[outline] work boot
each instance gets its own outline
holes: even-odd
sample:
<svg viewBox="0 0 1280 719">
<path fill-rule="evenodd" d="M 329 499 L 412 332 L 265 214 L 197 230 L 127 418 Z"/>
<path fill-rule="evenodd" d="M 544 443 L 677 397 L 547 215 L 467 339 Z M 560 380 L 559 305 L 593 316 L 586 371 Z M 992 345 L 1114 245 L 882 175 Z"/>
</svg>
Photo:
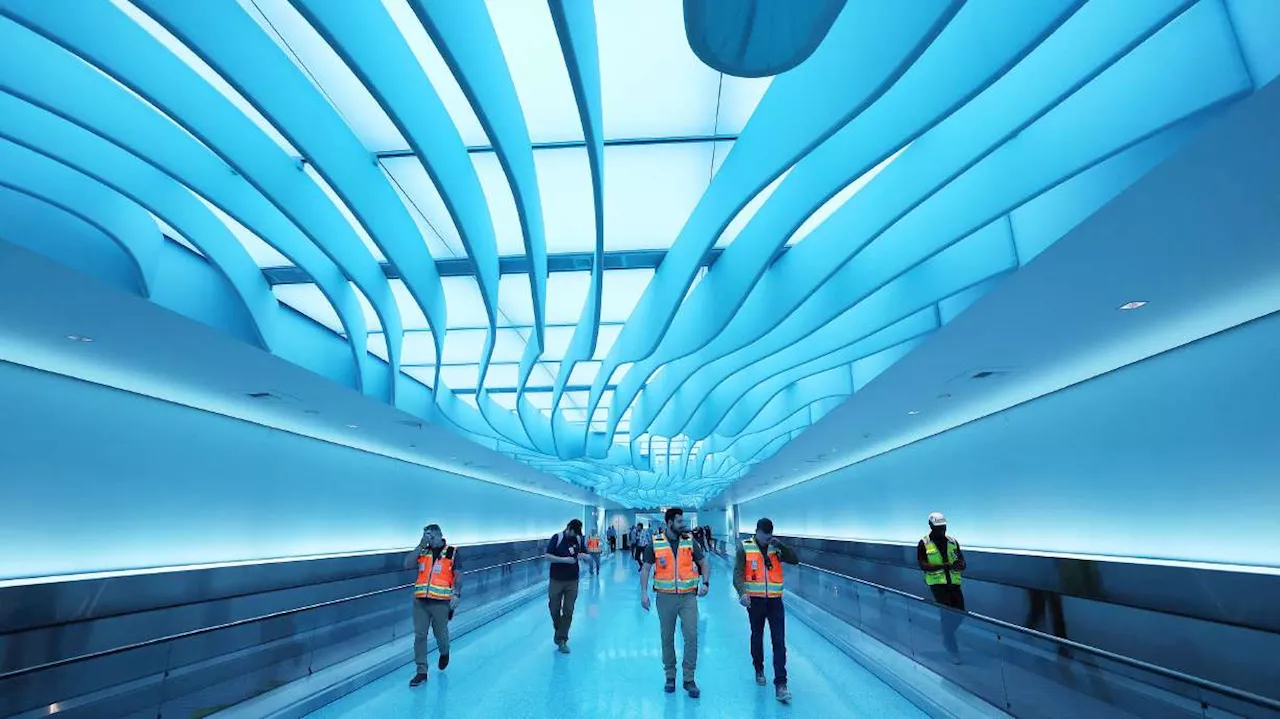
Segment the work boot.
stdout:
<svg viewBox="0 0 1280 719">
<path fill-rule="evenodd" d="M 700 695 L 700 690 L 693 680 L 683 682 L 683 687 L 687 692 L 690 698 L 697 699 Z"/>
<path fill-rule="evenodd" d="M 446 669 L 449 663 L 450 658 L 450 654 L 440 654 L 438 661 L 438 668 L 442 670 Z"/>
<path fill-rule="evenodd" d="M 428 674 L 424 672 L 419 672 L 412 678 L 409 684 L 411 688 L 416 687 L 426 682 L 428 678 Z"/>
<path fill-rule="evenodd" d="M 792 696 L 786 683 L 781 683 L 776 686 L 776 697 L 779 702 L 788 703 L 791 701 Z"/>
<path fill-rule="evenodd" d="M 761 686 L 765 686 L 767 682 L 765 674 L 762 670 L 757 670 L 755 674 L 755 680 L 757 685 Z"/>
<path fill-rule="evenodd" d="M 664 690 L 667 693 L 674 693 L 675 689 L 675 681 L 674 677 L 667 678 L 665 683 Z"/>
</svg>

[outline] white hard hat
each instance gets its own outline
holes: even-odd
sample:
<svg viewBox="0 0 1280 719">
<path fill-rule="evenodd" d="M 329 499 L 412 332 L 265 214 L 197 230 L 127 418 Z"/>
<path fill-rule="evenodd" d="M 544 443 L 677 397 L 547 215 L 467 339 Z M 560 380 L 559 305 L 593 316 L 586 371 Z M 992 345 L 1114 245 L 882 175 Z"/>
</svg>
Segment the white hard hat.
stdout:
<svg viewBox="0 0 1280 719">
<path fill-rule="evenodd" d="M 940 512 L 932 512 L 928 518 L 928 522 L 931 527 L 936 526 L 942 526 L 947 524 L 947 521 L 944 515 Z"/>
</svg>

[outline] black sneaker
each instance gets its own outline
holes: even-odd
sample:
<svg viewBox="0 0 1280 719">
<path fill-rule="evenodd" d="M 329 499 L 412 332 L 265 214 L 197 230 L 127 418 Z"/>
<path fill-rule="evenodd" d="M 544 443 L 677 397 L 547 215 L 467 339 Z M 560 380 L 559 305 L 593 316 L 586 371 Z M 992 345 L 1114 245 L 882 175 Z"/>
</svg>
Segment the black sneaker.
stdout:
<svg viewBox="0 0 1280 719">
<path fill-rule="evenodd" d="M 675 689 L 675 678 L 668 678 L 665 683 L 664 690 L 667 693 L 674 693 Z"/>
<path fill-rule="evenodd" d="M 409 684 L 410 687 L 416 687 L 426 682 L 429 676 L 425 673 L 417 673 L 411 680 Z"/>
<path fill-rule="evenodd" d="M 440 654 L 438 661 L 438 668 L 442 670 L 446 669 L 449 663 L 450 659 L 450 654 Z"/>
<path fill-rule="evenodd" d="M 699 698 L 700 694 L 700 690 L 694 681 L 687 681 L 683 683 L 683 687 L 687 692 L 690 698 Z"/>
<path fill-rule="evenodd" d="M 776 686 L 776 697 L 779 702 L 788 703 L 792 700 L 792 696 L 786 683 L 781 683 Z"/>
</svg>

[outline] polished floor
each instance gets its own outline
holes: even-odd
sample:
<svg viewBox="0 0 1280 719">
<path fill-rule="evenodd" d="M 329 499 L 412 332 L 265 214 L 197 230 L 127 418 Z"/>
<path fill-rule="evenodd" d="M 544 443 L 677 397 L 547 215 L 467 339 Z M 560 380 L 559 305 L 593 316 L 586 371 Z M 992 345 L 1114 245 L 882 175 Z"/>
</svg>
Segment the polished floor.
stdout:
<svg viewBox="0 0 1280 719">
<path fill-rule="evenodd" d="M 698 681 L 703 695 L 695 701 L 682 692 L 664 694 L 657 613 L 643 611 L 638 602 L 638 578 L 634 562 L 620 555 L 615 560 L 606 558 L 599 577 L 583 577 L 570 639 L 571 655 L 557 654 L 545 601 L 533 602 L 453 642 L 451 667 L 441 673 L 433 670 L 428 683 L 413 690 L 407 686 L 414 669 L 408 665 L 310 715 L 318 719 L 422 717 L 522 719 L 526 717 L 734 717 L 879 717 L 925 717 L 918 709 L 799 620 L 789 619 L 787 625 L 790 684 L 794 698 L 789 706 L 777 703 L 772 686 L 760 687 L 754 683 L 748 647 L 749 631 L 745 611 L 735 602 L 726 561 L 713 560 L 712 592 L 701 601 Z"/>
</svg>

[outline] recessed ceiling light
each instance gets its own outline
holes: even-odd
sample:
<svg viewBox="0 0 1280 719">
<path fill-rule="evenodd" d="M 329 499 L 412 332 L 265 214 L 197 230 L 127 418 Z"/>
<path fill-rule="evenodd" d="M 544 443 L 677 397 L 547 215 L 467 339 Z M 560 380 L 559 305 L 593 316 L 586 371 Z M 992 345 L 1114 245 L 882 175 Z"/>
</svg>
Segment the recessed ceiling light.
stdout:
<svg viewBox="0 0 1280 719">
<path fill-rule="evenodd" d="M 347 428 L 355 429 L 358 428 L 358 425 L 354 424 L 346 424 Z"/>
<path fill-rule="evenodd" d="M 920 410 L 911 410 L 907 413 L 910 415 L 916 415 L 920 414 Z"/>
<path fill-rule="evenodd" d="M 87 343 L 93 342 L 93 339 L 89 337 L 78 335 L 73 334 L 65 336 L 67 337 L 65 338 L 71 341 Z"/>
<path fill-rule="evenodd" d="M 1133 301 L 1121 305 L 1118 309 L 1122 311 L 1126 311 L 1135 310 L 1143 307 L 1148 303 L 1145 301 Z"/>
</svg>

